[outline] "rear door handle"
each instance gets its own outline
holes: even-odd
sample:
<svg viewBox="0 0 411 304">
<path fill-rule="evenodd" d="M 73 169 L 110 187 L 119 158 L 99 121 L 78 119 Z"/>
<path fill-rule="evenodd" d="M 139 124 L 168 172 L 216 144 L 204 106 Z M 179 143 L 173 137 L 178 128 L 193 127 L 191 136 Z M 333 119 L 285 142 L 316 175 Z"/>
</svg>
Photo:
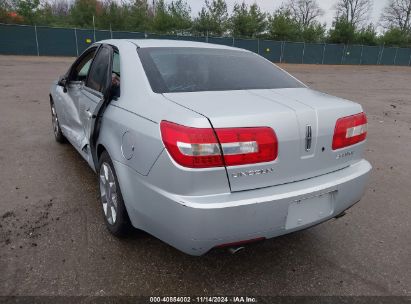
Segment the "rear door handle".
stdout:
<svg viewBox="0 0 411 304">
<path fill-rule="evenodd" d="M 88 119 L 90 119 L 94 116 L 93 115 L 90 111 L 91 110 L 85 110 L 86 115 Z"/>
<path fill-rule="evenodd" d="M 307 152 L 311 150 L 312 140 L 312 127 L 309 125 L 307 125 L 306 130 L 306 142 L 305 149 Z"/>
</svg>

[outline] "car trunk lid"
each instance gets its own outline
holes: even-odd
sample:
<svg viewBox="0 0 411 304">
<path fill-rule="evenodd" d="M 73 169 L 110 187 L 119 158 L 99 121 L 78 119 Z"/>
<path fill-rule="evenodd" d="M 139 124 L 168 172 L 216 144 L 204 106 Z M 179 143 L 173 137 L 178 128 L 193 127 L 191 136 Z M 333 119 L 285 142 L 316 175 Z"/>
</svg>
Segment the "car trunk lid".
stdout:
<svg viewBox="0 0 411 304">
<path fill-rule="evenodd" d="M 345 157 L 340 157 L 342 151 L 332 151 L 332 142 L 336 120 L 339 118 L 359 113 L 363 110 L 358 104 L 317 92 L 307 88 L 290 89 L 206 92 L 178 93 L 168 93 L 163 95 L 168 99 L 207 117 L 214 128 L 257 127 L 270 127 L 275 131 L 278 141 L 278 156 L 275 161 L 268 163 L 261 163 L 227 167 L 227 174 L 232 192 L 259 188 L 293 182 L 317 176 L 341 169 L 361 158 L 363 144 L 359 144 L 340 150 L 349 150 Z"/>
</svg>

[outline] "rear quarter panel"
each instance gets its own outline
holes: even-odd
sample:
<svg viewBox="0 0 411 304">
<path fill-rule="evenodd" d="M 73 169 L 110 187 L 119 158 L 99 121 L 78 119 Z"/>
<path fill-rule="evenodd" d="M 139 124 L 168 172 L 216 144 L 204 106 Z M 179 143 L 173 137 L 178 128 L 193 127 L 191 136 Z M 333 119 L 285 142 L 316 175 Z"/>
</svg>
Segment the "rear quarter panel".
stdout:
<svg viewBox="0 0 411 304">
<path fill-rule="evenodd" d="M 138 56 L 136 46 L 129 44 L 119 46 L 121 78 L 121 97 L 117 100 L 113 100 L 104 115 L 98 142 L 107 149 L 113 161 L 123 164 L 141 176 L 140 181 L 146 183 L 151 187 L 155 187 L 171 193 L 189 195 L 230 192 L 225 168 L 221 167 L 204 170 L 195 170 L 182 167 L 175 163 L 164 147 L 161 136 L 160 124 L 163 119 L 179 124 L 202 128 L 211 128 L 209 120 L 202 115 L 179 105 L 152 91 Z M 127 176 L 118 176 L 120 185 L 124 184 L 121 179 L 127 179 Z M 132 189 L 122 189 L 122 191 L 131 191 Z M 126 140 L 123 138 L 127 132 Z M 204 180 L 208 181 L 206 186 Z"/>
<path fill-rule="evenodd" d="M 129 112 L 116 106 L 109 106 L 106 110 L 102 122 L 98 144 L 103 146 L 109 153 L 113 161 L 119 162 L 131 167 L 141 175 L 147 175 L 151 167 L 163 149 L 163 146 L 158 136 L 158 124 L 148 119 Z"/>
</svg>

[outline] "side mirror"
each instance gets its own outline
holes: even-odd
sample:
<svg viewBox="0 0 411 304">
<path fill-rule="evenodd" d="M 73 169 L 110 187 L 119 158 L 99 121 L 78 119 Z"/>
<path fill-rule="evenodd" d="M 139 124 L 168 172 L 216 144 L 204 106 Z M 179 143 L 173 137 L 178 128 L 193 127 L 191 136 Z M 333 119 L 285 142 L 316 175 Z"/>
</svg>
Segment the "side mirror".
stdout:
<svg viewBox="0 0 411 304">
<path fill-rule="evenodd" d="M 116 100 L 120 97 L 120 75 L 114 72 L 112 74 L 111 72 L 111 77 L 109 79 L 108 87 L 106 91 L 105 98 L 107 101 Z"/>
<path fill-rule="evenodd" d="M 109 100 L 117 100 L 120 95 L 120 86 L 117 84 L 112 84 L 109 90 L 110 94 L 109 96 Z"/>
<path fill-rule="evenodd" d="M 63 87 L 63 91 L 66 92 L 67 92 L 67 78 L 63 76 L 62 75 L 59 79 L 57 84 L 62 87 Z"/>
</svg>

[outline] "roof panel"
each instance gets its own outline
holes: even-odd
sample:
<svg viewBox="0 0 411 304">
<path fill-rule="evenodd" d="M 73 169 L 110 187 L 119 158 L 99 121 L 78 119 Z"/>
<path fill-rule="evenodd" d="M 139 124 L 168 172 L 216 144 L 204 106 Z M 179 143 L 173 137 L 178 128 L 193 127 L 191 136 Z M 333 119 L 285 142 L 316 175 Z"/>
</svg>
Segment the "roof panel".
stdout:
<svg viewBox="0 0 411 304">
<path fill-rule="evenodd" d="M 106 43 L 116 45 L 120 45 L 126 42 L 133 43 L 141 48 L 158 47 L 190 47 L 203 48 L 218 49 L 222 49 L 243 50 L 241 49 L 228 46 L 208 43 L 200 42 L 189 41 L 179 40 L 154 39 L 111 39 L 109 40 L 104 40 L 99 42 Z"/>
</svg>

